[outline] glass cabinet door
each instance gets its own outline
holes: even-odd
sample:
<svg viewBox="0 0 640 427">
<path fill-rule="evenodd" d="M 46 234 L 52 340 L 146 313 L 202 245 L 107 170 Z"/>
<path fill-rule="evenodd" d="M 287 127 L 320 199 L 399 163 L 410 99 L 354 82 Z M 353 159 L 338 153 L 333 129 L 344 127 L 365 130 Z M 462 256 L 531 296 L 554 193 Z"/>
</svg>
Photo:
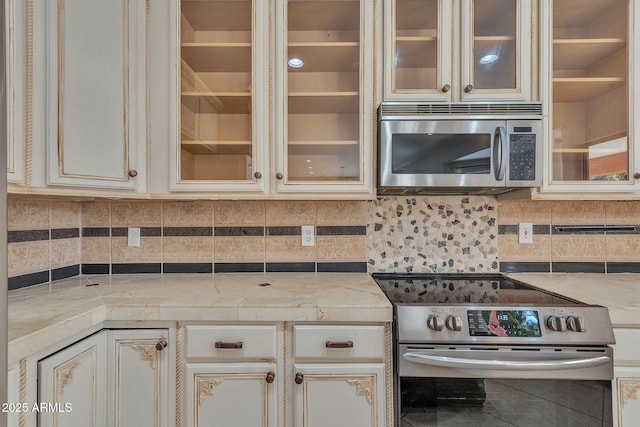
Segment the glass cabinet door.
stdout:
<svg viewBox="0 0 640 427">
<path fill-rule="evenodd" d="M 552 87 L 551 154 L 552 158 L 551 183 L 565 183 L 596 182 L 600 184 L 629 183 L 629 141 L 628 137 L 629 119 L 628 63 L 629 59 L 628 32 L 628 0 L 594 0 L 586 2 L 579 0 L 554 0 L 552 8 Z"/>
<path fill-rule="evenodd" d="M 276 178 L 281 180 L 280 184 L 323 183 L 357 183 L 363 180 L 362 120 L 363 110 L 362 90 L 363 86 L 361 4 L 359 0 L 288 0 L 283 3 L 286 26 L 282 61 L 284 85 L 282 140 L 282 161 Z"/>
<path fill-rule="evenodd" d="M 180 40 L 180 139 L 178 167 L 178 182 L 183 183 L 202 181 L 253 182 L 261 177 L 261 172 L 257 167 L 255 123 L 256 89 L 254 79 L 255 59 L 254 0 L 219 1 L 215 0 L 181 0 Z M 257 114 L 267 114 L 264 110 Z"/>
</svg>

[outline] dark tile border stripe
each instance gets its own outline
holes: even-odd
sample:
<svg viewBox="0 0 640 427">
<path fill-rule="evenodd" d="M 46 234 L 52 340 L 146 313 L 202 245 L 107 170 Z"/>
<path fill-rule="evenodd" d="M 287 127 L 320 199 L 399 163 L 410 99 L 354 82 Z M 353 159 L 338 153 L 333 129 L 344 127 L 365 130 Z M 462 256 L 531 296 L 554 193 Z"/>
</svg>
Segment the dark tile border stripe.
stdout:
<svg viewBox="0 0 640 427">
<path fill-rule="evenodd" d="M 82 264 L 81 267 L 82 274 L 88 274 L 86 275 L 97 274 L 110 274 L 110 264 L 105 263 L 103 264 Z"/>
<path fill-rule="evenodd" d="M 530 272 L 545 272 L 547 273 L 551 271 L 551 267 L 549 262 L 499 262 L 499 271 L 507 273 Z"/>
<path fill-rule="evenodd" d="M 552 262 L 552 272 L 557 273 L 557 272 L 568 273 L 605 273 L 605 262 Z"/>
<path fill-rule="evenodd" d="M 356 273 L 367 273 L 367 262 L 317 262 L 317 272 L 333 272 Z"/>
<path fill-rule="evenodd" d="M 640 262 L 606 262 L 607 273 L 640 273 Z"/>
<path fill-rule="evenodd" d="M 366 236 L 366 226 L 318 226 L 315 233 L 319 236 Z"/>
<path fill-rule="evenodd" d="M 213 273 L 213 263 L 163 263 L 163 273 Z"/>
<path fill-rule="evenodd" d="M 214 273 L 237 273 L 260 272 L 264 272 L 264 263 L 214 263 Z"/>
<path fill-rule="evenodd" d="M 164 237 L 176 237 L 181 236 L 190 237 L 200 237 L 198 236 L 206 237 L 213 236 L 213 227 L 165 227 L 162 229 Z"/>
<path fill-rule="evenodd" d="M 106 227 L 85 227 L 87 228 L 82 228 L 82 237 L 109 237 L 110 235 L 110 228 Z"/>
<path fill-rule="evenodd" d="M 267 229 L 267 236 L 301 236 L 301 226 L 268 226 Z"/>
<path fill-rule="evenodd" d="M 51 229 L 51 240 L 61 239 L 76 238 L 80 237 L 80 232 L 79 228 L 67 228 L 63 229 Z"/>
<path fill-rule="evenodd" d="M 253 227 L 214 227 L 214 235 L 227 237 L 232 236 L 264 236 L 265 231 L 265 227 L 259 226 Z"/>
<path fill-rule="evenodd" d="M 19 231 L 7 231 L 7 242 L 10 243 L 28 242 L 50 240 L 50 230 L 21 230 Z"/>
<path fill-rule="evenodd" d="M 59 280 L 77 276 L 81 275 L 80 274 L 80 263 L 75 265 L 69 266 L 53 269 L 51 271 L 51 281 Z"/>
<path fill-rule="evenodd" d="M 518 225 L 498 225 L 498 234 L 503 235 L 518 235 Z M 547 235 L 551 233 L 551 225 L 535 224 L 533 226 L 533 235 Z"/>
<path fill-rule="evenodd" d="M 161 263 L 113 263 L 111 269 L 112 267 L 112 274 L 132 274 L 155 273 L 161 273 Z"/>
<path fill-rule="evenodd" d="M 162 229 L 159 227 L 140 227 L 140 233 L 141 237 L 157 237 L 161 236 Z M 128 227 L 115 227 L 111 229 L 112 237 L 128 237 Z"/>
<path fill-rule="evenodd" d="M 26 287 L 49 282 L 50 273 L 48 269 L 47 271 L 43 271 L 16 276 L 8 278 L 8 290 L 13 290 Z"/>
<path fill-rule="evenodd" d="M 269 272 L 315 272 L 316 266 L 314 262 L 272 262 L 270 263 L 266 263 L 266 271 Z"/>
</svg>

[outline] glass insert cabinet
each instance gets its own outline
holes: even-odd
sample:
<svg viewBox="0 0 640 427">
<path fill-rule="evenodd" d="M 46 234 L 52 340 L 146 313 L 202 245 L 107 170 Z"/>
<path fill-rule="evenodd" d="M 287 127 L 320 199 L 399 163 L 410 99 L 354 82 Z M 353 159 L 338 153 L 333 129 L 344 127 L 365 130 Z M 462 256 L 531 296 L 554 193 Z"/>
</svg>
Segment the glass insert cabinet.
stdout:
<svg viewBox="0 0 640 427">
<path fill-rule="evenodd" d="M 354 0 L 180 0 L 178 34 L 179 142 L 172 161 L 177 179 L 172 185 L 172 190 L 243 191 L 255 193 L 286 192 L 372 193 L 373 97 L 373 1 Z"/>
<path fill-rule="evenodd" d="M 550 65 L 548 101 L 551 119 L 548 131 L 550 144 L 549 172 L 550 182 L 547 189 L 560 188 L 569 188 L 578 184 L 583 188 L 602 191 L 631 190 L 637 179 L 633 176 L 636 171 L 631 169 L 634 163 L 630 143 L 630 107 L 633 100 L 629 78 L 632 63 L 631 32 L 632 2 L 625 0 L 595 0 L 587 2 L 576 0 L 556 0 L 544 5 L 543 10 L 550 30 L 545 32 L 550 38 L 546 44 L 549 48 L 547 59 Z"/>
</svg>

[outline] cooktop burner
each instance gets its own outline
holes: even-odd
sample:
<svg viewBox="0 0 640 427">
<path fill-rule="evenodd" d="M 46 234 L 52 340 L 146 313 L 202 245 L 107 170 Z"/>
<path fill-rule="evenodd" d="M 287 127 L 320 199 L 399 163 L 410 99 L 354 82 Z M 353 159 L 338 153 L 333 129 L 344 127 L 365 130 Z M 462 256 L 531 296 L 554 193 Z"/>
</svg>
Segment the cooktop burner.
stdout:
<svg viewBox="0 0 640 427">
<path fill-rule="evenodd" d="M 583 303 L 578 301 L 536 288 L 521 282 L 507 278 L 499 274 L 415 274 L 373 273 L 373 277 L 390 301 L 394 304 L 423 304 L 427 305 L 442 304 L 467 304 L 480 305 L 484 304 L 497 305 L 503 304 L 516 305 L 578 305 Z"/>
</svg>

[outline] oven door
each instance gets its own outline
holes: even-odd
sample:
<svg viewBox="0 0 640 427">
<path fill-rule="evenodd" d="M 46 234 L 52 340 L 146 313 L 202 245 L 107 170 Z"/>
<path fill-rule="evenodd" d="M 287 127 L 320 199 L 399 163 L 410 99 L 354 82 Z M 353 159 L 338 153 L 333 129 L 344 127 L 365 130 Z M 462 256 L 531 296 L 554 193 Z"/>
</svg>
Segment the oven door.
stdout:
<svg viewBox="0 0 640 427">
<path fill-rule="evenodd" d="M 477 425 L 534 427 L 545 426 L 612 426 L 611 380 L 613 376 L 612 349 L 607 347 L 579 348 L 555 348 L 475 346 L 423 346 L 399 345 L 397 354 L 396 401 L 398 426 Z"/>
<path fill-rule="evenodd" d="M 381 120 L 380 125 L 379 166 L 379 185 L 383 187 L 504 187 L 507 162 L 506 120 Z"/>
</svg>

